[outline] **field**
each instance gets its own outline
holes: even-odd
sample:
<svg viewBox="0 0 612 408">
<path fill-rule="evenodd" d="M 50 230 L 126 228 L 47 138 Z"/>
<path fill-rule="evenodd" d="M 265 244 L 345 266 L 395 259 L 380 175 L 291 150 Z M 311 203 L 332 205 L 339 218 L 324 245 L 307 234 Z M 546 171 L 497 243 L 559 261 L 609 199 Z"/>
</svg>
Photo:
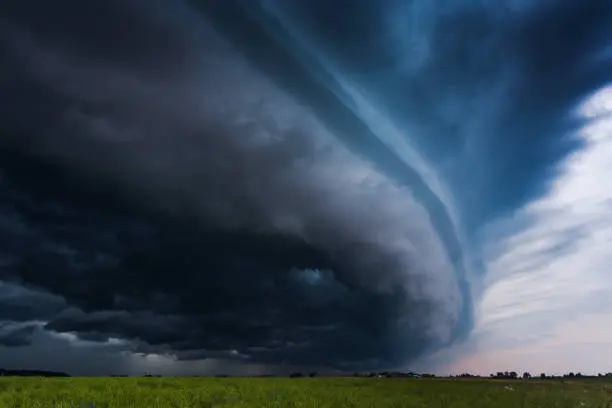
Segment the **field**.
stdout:
<svg viewBox="0 0 612 408">
<path fill-rule="evenodd" d="M 26 407 L 31 408 L 53 407 L 124 408 L 204 408 L 208 407 L 245 408 L 286 408 L 293 407 L 308 408 L 323 407 L 330 408 L 359 407 L 386 408 L 394 407 L 435 408 L 588 408 L 612 408 L 612 381 L 603 379 L 587 379 L 574 381 L 546 380 L 513 381 L 466 379 L 414 379 L 298 378 L 294 379 L 284 378 L 110 378 L 38 378 L 4 377 L 0 379 L 0 408 Z"/>
</svg>

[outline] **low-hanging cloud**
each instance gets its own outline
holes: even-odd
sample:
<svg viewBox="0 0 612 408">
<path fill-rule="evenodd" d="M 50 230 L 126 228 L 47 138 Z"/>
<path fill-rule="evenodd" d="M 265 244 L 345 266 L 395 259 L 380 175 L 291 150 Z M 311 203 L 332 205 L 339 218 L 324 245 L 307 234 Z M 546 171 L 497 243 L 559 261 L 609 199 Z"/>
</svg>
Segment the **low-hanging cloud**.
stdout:
<svg viewBox="0 0 612 408">
<path fill-rule="evenodd" d="M 5 67 L 2 119 L 2 243 L 3 319 L 9 322 L 44 322 L 0 335 L 4 346 L 26 345 L 36 327 L 52 333 L 72 333 L 87 341 L 124 340 L 131 352 L 170 354 L 180 359 L 220 358 L 262 364 L 316 365 L 331 368 L 393 367 L 452 341 L 464 303 L 453 266 L 428 217 L 407 188 L 392 182 L 368 163 L 348 152 L 307 108 L 255 70 L 206 20 L 180 3 L 107 2 L 94 7 L 67 0 L 52 6 L 31 0 L 7 7 L 1 52 Z"/>
</svg>

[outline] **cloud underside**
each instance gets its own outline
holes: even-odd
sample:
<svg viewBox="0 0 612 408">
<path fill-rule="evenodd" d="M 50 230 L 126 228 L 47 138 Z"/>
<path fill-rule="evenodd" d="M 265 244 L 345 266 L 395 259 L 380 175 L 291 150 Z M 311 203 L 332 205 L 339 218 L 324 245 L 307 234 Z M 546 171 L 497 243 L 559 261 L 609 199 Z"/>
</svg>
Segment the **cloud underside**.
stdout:
<svg viewBox="0 0 612 408">
<path fill-rule="evenodd" d="M 463 304 L 453 267 L 423 208 L 415 202 L 409 189 L 395 184 L 365 162 L 343 149 L 311 113 L 257 72 L 203 20 L 179 6 L 162 10 L 172 17 L 161 21 L 155 6 L 111 1 L 97 6 L 96 15 L 66 20 L 42 37 L 56 15 L 30 14 L 29 6 L 14 5 L 9 11 L 12 20 L 3 33 L 2 58 L 12 70 L 0 85 L 13 84 L 2 98 L 14 102 L 2 111 L 0 251 L 0 344 L 11 347 L 28 345 L 38 330 L 73 334 L 84 341 L 109 344 L 120 339 L 123 349 L 136 353 L 170 354 L 180 360 L 219 358 L 270 365 L 283 364 L 353 369 L 399 365 L 449 341 Z M 103 44 L 97 31 L 105 22 L 130 16 L 129 28 L 119 23 Z M 78 10 L 87 8 L 80 3 L 64 2 Z"/>
</svg>

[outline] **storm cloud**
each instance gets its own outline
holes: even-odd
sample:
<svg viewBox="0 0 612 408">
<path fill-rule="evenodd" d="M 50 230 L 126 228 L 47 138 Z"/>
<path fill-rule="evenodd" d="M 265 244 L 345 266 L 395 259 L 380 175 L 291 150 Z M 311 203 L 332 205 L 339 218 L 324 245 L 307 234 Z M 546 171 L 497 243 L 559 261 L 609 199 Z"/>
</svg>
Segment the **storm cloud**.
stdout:
<svg viewBox="0 0 612 408">
<path fill-rule="evenodd" d="M 122 353 L 168 355 L 179 360 L 213 359 L 266 366 L 311 366 L 347 370 L 397 367 L 465 338 L 472 327 L 471 279 L 481 273 L 470 239 L 479 224 L 518 205 L 542 188 L 550 168 L 579 144 L 558 137 L 576 125 L 559 118 L 605 78 L 606 70 L 573 65 L 601 31 L 601 24 L 579 25 L 587 17 L 603 18 L 604 5 L 511 10 L 501 25 L 499 11 L 486 8 L 422 9 L 431 24 L 417 25 L 413 40 L 427 43 L 424 49 L 401 52 L 402 24 L 389 16 L 419 14 L 392 2 L 361 2 L 346 15 L 337 15 L 340 4 L 215 1 L 208 2 L 117 0 L 100 2 L 23 0 L 3 4 L 0 29 L 0 315 L 0 344 L 24 348 L 36 338 L 52 336 L 100 345 Z M 493 159 L 509 148 L 525 159 L 522 170 L 535 184 L 513 182 L 505 161 Z M 574 23 L 575 34 L 562 50 L 549 48 L 562 24 Z M 537 147 L 521 148 L 527 137 L 537 133 Z M 555 83 L 573 75 L 574 80 L 555 93 Z M 538 36 L 542 44 L 531 41 L 540 28 L 552 37 Z M 403 150 L 394 129 L 411 143 Z M 450 61 L 465 61 L 460 69 Z M 482 168 L 492 169 L 483 180 Z"/>
<path fill-rule="evenodd" d="M 394 365 L 431 347 L 449 343 L 462 302 L 453 268 L 423 209 L 415 202 L 409 189 L 389 181 L 366 162 L 348 153 L 311 112 L 256 70 L 201 16 L 190 14 L 188 8 L 162 9 L 134 2 L 86 6 L 79 2 L 47 6 L 46 14 L 24 2 L 9 8 L 3 53 L 10 75 L 4 77 L 5 101 L 14 101 L 4 113 L 3 145 L 3 281 L 14 289 L 14 296 L 2 298 L 3 307 L 24 302 L 19 320 L 44 321 L 44 330 L 76 334 L 84 340 L 118 338 L 133 341 L 133 352 L 169 353 L 181 359 L 226 358 L 269 364 L 315 365 L 336 368 Z M 36 305 L 46 297 L 59 300 L 44 308 Z M 18 318 L 7 309 L 7 322 Z"/>
</svg>

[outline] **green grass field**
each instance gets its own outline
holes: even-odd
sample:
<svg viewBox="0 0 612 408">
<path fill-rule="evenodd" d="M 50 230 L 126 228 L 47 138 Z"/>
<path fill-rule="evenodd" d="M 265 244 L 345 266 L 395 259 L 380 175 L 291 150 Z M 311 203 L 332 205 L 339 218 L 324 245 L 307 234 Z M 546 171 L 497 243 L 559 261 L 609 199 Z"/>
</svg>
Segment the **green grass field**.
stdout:
<svg viewBox="0 0 612 408">
<path fill-rule="evenodd" d="M 5 377 L 0 379 L 0 408 L 16 407 L 39 408 L 46 407 L 171 408 L 240 407 L 244 408 L 287 407 L 311 408 L 318 407 L 340 408 L 347 407 L 481 408 L 554 408 L 558 407 L 569 408 L 608 408 L 612 407 L 612 382 L 608 380 L 582 380 L 574 381 L 546 380 L 514 381 L 462 379 L 387 379 L 263 378 L 259 379 L 239 378 L 105 378 L 31 378 Z"/>
</svg>

